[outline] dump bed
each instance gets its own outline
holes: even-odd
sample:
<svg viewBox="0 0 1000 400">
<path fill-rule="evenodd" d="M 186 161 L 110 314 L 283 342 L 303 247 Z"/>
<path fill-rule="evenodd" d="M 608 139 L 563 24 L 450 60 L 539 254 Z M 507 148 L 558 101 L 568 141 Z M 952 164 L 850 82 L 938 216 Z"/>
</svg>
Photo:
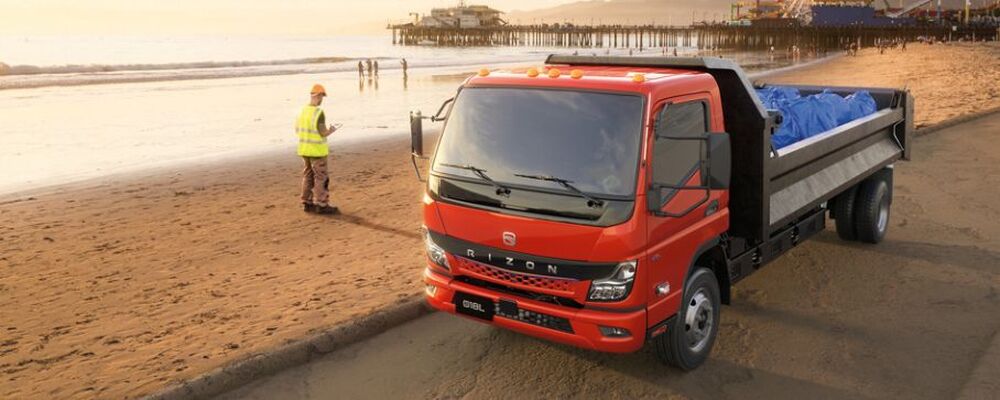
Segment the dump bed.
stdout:
<svg viewBox="0 0 1000 400">
<path fill-rule="evenodd" d="M 769 187 L 770 201 L 768 220 L 772 227 L 781 227 L 801 215 L 799 211 L 812 208 L 879 169 L 901 158 L 908 159 L 909 153 L 906 144 L 907 123 L 912 123 L 912 101 L 908 108 L 905 102 L 908 98 L 905 92 L 891 89 L 835 87 L 793 86 L 781 85 L 798 89 L 805 96 L 827 90 L 845 97 L 860 91 L 868 91 L 876 101 L 876 112 L 864 117 L 774 151 L 765 163 Z"/>
<path fill-rule="evenodd" d="M 908 92 L 893 89 L 795 86 L 804 96 L 827 90 L 843 95 L 865 90 L 875 99 L 877 112 L 778 150 L 773 149 L 771 137 L 780 125 L 782 117 L 779 113 L 766 110 L 758 97 L 750 80 L 740 67 L 731 61 L 718 58 L 646 58 L 551 56 L 547 63 L 575 65 L 605 65 L 662 68 L 677 68 L 703 71 L 714 76 L 720 90 L 726 129 L 732 140 L 732 178 L 730 196 L 730 235 L 745 246 L 752 246 L 766 241 L 775 233 L 814 211 L 823 203 L 899 159 L 909 159 L 910 149 L 909 137 L 913 130 L 913 100 Z"/>
</svg>

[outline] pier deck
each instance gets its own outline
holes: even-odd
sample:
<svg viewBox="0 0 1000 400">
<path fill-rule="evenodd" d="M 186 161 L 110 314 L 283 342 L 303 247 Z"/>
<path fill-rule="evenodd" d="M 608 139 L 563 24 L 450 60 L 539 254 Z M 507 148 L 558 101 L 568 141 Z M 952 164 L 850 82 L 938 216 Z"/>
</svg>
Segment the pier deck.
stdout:
<svg viewBox="0 0 1000 400">
<path fill-rule="evenodd" d="M 899 39 L 913 41 L 920 37 L 932 37 L 938 40 L 965 38 L 997 40 L 1000 33 L 996 27 L 959 27 L 955 30 L 948 26 L 884 27 L 812 27 L 790 26 L 733 26 L 713 25 L 677 27 L 673 26 L 585 26 L 563 25 L 518 25 L 470 28 L 424 27 L 408 25 L 390 25 L 393 35 L 393 43 L 398 45 L 481 46 L 569 47 L 584 48 L 627 48 L 696 47 L 702 49 L 719 48 L 741 50 L 763 50 L 773 46 L 777 49 L 793 46 L 817 49 L 840 49 L 853 43 L 863 47 L 872 46 L 881 40 Z"/>
</svg>

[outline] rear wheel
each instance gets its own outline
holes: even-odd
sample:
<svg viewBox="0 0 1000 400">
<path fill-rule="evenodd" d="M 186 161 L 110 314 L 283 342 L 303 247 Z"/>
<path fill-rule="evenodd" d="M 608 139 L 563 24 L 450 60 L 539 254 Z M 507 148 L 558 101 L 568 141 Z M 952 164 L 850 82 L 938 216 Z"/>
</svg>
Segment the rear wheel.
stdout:
<svg viewBox="0 0 1000 400">
<path fill-rule="evenodd" d="M 683 302 L 677 315 L 665 333 L 654 338 L 656 352 L 661 361 L 685 371 L 693 370 L 706 361 L 714 344 L 720 324 L 720 290 L 714 273 L 709 268 L 697 267 L 695 271 L 688 280 L 684 293 Z"/>
<path fill-rule="evenodd" d="M 860 241 L 873 244 L 881 242 L 884 238 L 888 228 L 891 201 L 888 184 L 885 180 L 877 178 L 870 178 L 862 183 L 858 191 L 855 218 L 857 237 Z"/>
<path fill-rule="evenodd" d="M 857 186 L 853 186 L 836 197 L 833 206 L 832 213 L 835 220 L 836 229 L 839 237 L 843 240 L 848 241 L 852 241 L 857 240 L 857 232 L 855 220 L 855 207 L 858 190 Z"/>
</svg>

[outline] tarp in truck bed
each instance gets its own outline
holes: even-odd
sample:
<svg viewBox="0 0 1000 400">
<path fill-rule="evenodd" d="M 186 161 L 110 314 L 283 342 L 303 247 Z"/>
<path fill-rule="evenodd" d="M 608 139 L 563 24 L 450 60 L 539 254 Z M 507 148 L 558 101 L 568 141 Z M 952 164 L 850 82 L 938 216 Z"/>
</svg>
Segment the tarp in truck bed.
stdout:
<svg viewBox="0 0 1000 400">
<path fill-rule="evenodd" d="M 867 90 L 862 90 L 843 96 L 828 90 L 815 94 L 804 96 L 794 87 L 768 85 L 755 91 L 766 109 L 779 111 L 783 117 L 783 121 L 776 132 L 772 135 L 772 145 L 779 150 L 792 144 L 827 131 L 872 114 L 876 111 L 876 101 Z"/>
</svg>

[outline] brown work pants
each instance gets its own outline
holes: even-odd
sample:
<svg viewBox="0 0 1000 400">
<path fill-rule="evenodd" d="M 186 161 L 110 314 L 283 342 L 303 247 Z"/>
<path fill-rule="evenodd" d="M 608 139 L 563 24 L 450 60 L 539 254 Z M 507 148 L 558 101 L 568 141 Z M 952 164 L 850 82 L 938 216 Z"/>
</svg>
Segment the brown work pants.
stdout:
<svg viewBox="0 0 1000 400">
<path fill-rule="evenodd" d="M 328 162 L 327 157 L 302 157 L 304 161 L 303 177 L 302 184 L 302 195 L 301 199 L 304 204 L 314 204 L 318 206 L 328 206 L 329 198 L 329 180 L 327 166 Z"/>
</svg>

